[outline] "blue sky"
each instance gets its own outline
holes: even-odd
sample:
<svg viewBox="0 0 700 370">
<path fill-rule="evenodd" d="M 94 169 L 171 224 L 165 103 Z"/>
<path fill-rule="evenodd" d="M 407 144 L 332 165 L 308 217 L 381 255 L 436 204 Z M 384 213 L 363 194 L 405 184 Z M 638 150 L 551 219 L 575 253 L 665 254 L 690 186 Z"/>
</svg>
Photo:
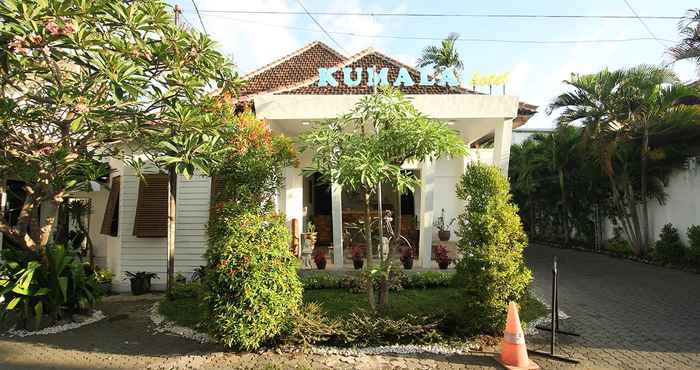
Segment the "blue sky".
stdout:
<svg viewBox="0 0 700 370">
<path fill-rule="evenodd" d="M 457 32 L 464 38 L 519 40 L 582 40 L 651 37 L 639 20 L 553 19 L 406 18 L 402 17 L 318 16 L 318 20 L 328 31 L 361 34 L 370 37 L 355 37 L 335 34 L 331 35 L 342 45 L 341 53 L 349 55 L 368 47 L 373 47 L 411 65 L 426 45 L 439 42 L 377 38 L 373 36 L 390 35 L 444 37 L 450 32 Z M 591 73 L 606 67 L 613 69 L 628 67 L 643 63 L 652 64 L 666 63 L 670 61 L 664 50 L 673 43 L 652 40 L 622 43 L 570 44 L 539 45 L 484 42 L 460 42 L 458 49 L 464 63 L 466 77 L 477 71 L 482 74 L 511 72 L 507 89 L 509 94 L 516 95 L 523 101 L 541 106 L 540 111 L 526 127 L 548 127 L 553 125 L 553 117 L 545 114 L 545 106 L 566 87 L 560 82 L 574 73 Z M 203 20 L 208 33 L 221 44 L 222 51 L 234 58 L 240 72 L 244 73 L 270 62 L 316 39 L 340 49 L 322 33 L 309 17 L 304 15 L 271 15 L 215 14 L 203 12 Z M 633 15 L 624 0 L 548 1 L 543 0 L 517 1 L 498 0 L 482 1 L 446 1 L 400 0 L 375 1 L 359 0 L 302 0 L 309 11 L 354 12 L 472 13 L 599 15 Z M 302 10 L 295 0 L 260 0 L 254 1 L 196 0 L 200 10 Z M 628 0 L 639 15 L 681 16 L 690 8 L 700 6 L 695 0 Z M 644 20 L 658 39 L 675 40 L 679 39 L 676 20 Z M 672 66 L 684 81 L 696 80 L 697 70 L 691 62 L 682 62 Z M 190 0 L 181 0 L 185 21 L 202 30 Z"/>
</svg>

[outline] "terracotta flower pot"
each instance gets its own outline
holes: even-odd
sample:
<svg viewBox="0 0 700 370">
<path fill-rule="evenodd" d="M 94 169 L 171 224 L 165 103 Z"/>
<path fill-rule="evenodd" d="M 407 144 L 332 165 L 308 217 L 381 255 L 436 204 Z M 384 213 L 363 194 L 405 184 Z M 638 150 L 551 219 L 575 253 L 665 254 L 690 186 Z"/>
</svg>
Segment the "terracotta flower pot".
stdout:
<svg viewBox="0 0 700 370">
<path fill-rule="evenodd" d="M 451 234 L 450 230 L 444 230 L 438 232 L 438 236 L 440 241 L 448 241 L 450 238 Z"/>
<path fill-rule="evenodd" d="M 451 261 L 447 260 L 448 261 L 438 261 L 438 265 L 441 270 L 443 270 L 447 269 Z"/>
</svg>

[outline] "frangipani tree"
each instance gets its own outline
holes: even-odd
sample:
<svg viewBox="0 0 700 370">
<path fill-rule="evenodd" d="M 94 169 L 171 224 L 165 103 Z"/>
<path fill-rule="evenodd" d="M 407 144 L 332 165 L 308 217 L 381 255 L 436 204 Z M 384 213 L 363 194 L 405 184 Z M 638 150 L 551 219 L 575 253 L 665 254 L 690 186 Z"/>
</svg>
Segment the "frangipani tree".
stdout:
<svg viewBox="0 0 700 370">
<path fill-rule="evenodd" d="M 466 154 L 466 146 L 458 134 L 442 122 L 431 119 L 420 113 L 398 89 L 386 88 L 377 93 L 362 98 L 350 113 L 322 123 L 315 129 L 302 136 L 303 150 L 313 150 L 312 165 L 307 171 L 320 173 L 322 177 L 341 186 L 346 190 L 360 193 L 364 200 L 364 219 L 365 235 L 368 244 L 367 265 L 371 266 L 372 236 L 370 210 L 370 200 L 381 184 L 388 184 L 396 188 L 395 240 L 399 237 L 401 225 L 400 194 L 419 186 L 419 179 L 411 171 L 402 171 L 401 166 L 408 161 L 432 160 L 449 155 L 457 156 Z M 380 279 L 379 305 L 384 308 L 388 303 L 388 272 L 391 264 L 383 260 Z M 373 289 L 369 283 L 370 305 L 374 307 Z"/>
<path fill-rule="evenodd" d="M 223 99 L 236 89 L 237 79 L 229 61 L 215 49 L 214 44 L 207 36 L 175 26 L 171 8 L 163 1 L 149 0 L 128 2 L 69 0 L 64 1 L 50 0 L 22 1 L 8 0 L 0 3 L 0 43 L 4 45 L 0 57 L 0 121 L 0 184 L 4 186 L 6 178 L 24 180 L 27 195 L 17 225 L 11 226 L 0 219 L 0 231 L 17 245 L 44 257 L 59 205 L 67 194 L 89 181 L 105 174 L 101 163 L 110 157 L 121 158 L 138 165 L 124 153 L 144 153 L 155 159 L 157 164 L 170 166 L 184 174 L 192 173 L 194 168 L 204 167 L 198 155 L 217 123 L 213 118 Z M 44 225 L 37 227 L 39 205 L 49 208 Z M 217 97 L 208 96 L 215 88 L 223 93 Z"/>
</svg>

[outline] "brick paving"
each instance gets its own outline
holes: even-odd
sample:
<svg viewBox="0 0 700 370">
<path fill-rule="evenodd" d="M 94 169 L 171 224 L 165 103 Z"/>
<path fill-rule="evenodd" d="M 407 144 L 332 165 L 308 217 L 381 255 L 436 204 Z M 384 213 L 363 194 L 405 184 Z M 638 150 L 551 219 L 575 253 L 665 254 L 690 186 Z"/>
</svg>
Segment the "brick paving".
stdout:
<svg viewBox="0 0 700 370">
<path fill-rule="evenodd" d="M 582 364 L 572 365 L 532 356 L 543 369 L 700 369 L 700 296 L 696 290 L 700 287 L 700 275 L 671 270 L 584 252 L 533 246 L 526 250 L 527 263 L 533 270 L 535 278 L 534 290 L 539 296 L 549 298 L 551 259 L 557 254 L 560 264 L 560 309 L 572 317 L 561 322 L 561 328 L 583 334 L 580 338 L 560 336 L 560 353 L 582 359 Z M 179 337 L 153 333 L 147 313 L 152 301 L 139 299 L 122 302 L 104 302 L 101 308 L 109 315 L 106 320 L 68 332 L 49 336 L 22 338 L 0 337 L 0 369 L 295 369 L 480 369 L 501 368 L 493 359 L 493 353 L 476 353 L 465 356 L 414 355 L 348 356 L 266 352 L 258 354 L 225 352 L 218 346 L 201 344 Z M 547 334 L 543 333 L 527 338 L 530 349 L 547 349 Z"/>
<path fill-rule="evenodd" d="M 534 357 L 545 368 L 682 369 L 700 368 L 700 275 L 658 267 L 592 253 L 533 245 L 526 250 L 527 263 L 533 271 L 535 292 L 548 302 L 551 295 L 551 272 L 552 258 L 557 255 L 559 263 L 559 295 L 560 309 L 572 318 L 560 322 L 560 329 L 581 333 L 581 338 L 559 336 L 561 354 L 582 359 L 582 365 L 574 366 L 549 361 Z M 529 340 L 530 348 L 548 350 L 548 333 L 543 333 Z"/>
</svg>

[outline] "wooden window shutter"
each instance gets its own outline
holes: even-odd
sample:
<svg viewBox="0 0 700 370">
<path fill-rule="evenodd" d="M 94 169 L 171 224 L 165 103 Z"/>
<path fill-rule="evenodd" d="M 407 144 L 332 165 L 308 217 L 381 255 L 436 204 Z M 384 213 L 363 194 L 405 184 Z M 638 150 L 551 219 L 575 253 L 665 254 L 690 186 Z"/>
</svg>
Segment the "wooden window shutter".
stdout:
<svg viewBox="0 0 700 370">
<path fill-rule="evenodd" d="M 223 178 L 215 176 L 211 178 L 210 201 L 209 217 L 211 218 L 214 214 L 214 210 L 217 204 L 218 195 L 219 196 L 223 190 L 224 183 Z"/>
<path fill-rule="evenodd" d="M 223 190 L 224 186 L 224 179 L 220 177 L 212 177 L 211 182 L 211 197 L 212 201 L 216 200 L 216 199 Z"/>
<path fill-rule="evenodd" d="M 118 236 L 119 212 L 120 184 L 121 186 L 120 176 L 112 178 L 111 187 L 100 232 L 105 235 Z"/>
<path fill-rule="evenodd" d="M 146 238 L 153 237 L 167 237 L 168 215 L 168 176 L 164 174 L 151 174 L 144 175 L 145 183 L 143 179 L 139 182 L 139 190 L 135 217 L 133 234 L 138 237 Z"/>
</svg>

